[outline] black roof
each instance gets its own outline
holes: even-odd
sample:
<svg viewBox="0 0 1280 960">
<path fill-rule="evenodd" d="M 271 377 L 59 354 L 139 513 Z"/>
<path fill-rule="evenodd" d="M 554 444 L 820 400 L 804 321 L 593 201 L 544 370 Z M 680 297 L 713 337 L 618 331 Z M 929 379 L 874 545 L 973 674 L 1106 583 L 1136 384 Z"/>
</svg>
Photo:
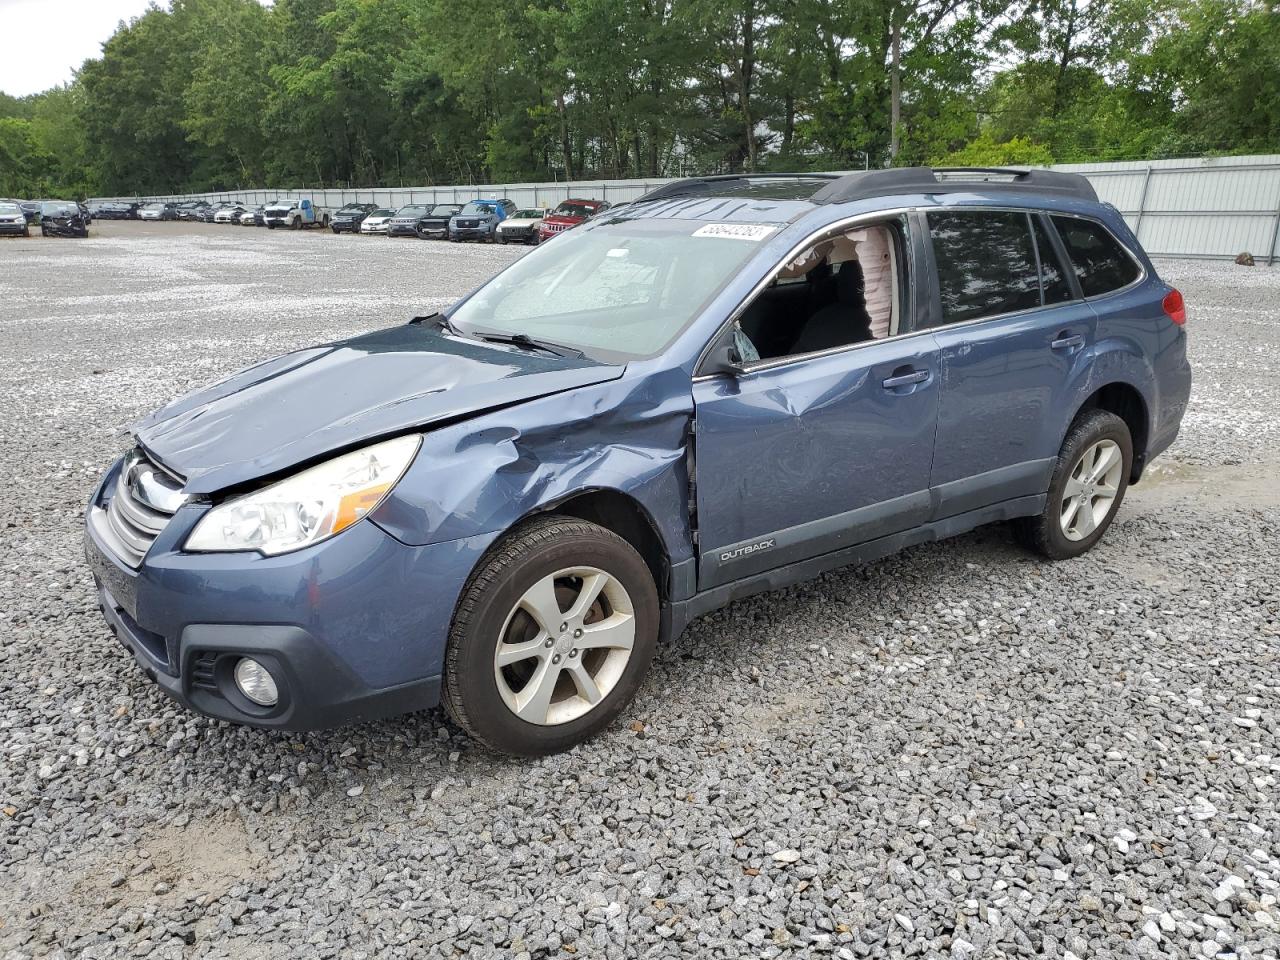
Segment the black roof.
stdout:
<svg viewBox="0 0 1280 960">
<path fill-rule="evenodd" d="M 1042 169 L 1004 168 L 957 168 L 903 167 L 856 172 L 845 175 L 823 174 L 744 174 L 692 178 L 671 182 L 646 193 L 634 202 L 697 196 L 808 200 L 816 204 L 829 204 L 904 194 L 932 194 L 966 192 L 1031 192 L 1096 202 L 1097 196 L 1091 183 L 1080 175 Z"/>
</svg>

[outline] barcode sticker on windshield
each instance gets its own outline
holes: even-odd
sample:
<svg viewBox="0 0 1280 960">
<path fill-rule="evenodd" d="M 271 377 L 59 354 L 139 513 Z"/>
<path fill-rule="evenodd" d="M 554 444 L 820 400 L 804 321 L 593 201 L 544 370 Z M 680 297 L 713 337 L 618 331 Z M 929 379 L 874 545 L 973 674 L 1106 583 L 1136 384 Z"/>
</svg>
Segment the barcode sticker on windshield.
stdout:
<svg viewBox="0 0 1280 960">
<path fill-rule="evenodd" d="M 759 242 L 769 237 L 777 230 L 776 226 L 756 224 L 710 223 L 699 228 L 691 235 L 695 237 L 710 237 L 745 240 L 755 242 Z"/>
</svg>

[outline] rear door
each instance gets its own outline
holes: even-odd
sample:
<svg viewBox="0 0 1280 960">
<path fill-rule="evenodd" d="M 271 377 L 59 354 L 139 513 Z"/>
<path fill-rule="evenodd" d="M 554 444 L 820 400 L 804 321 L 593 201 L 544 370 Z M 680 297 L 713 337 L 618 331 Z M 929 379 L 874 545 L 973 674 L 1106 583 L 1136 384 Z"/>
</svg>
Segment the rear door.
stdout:
<svg viewBox="0 0 1280 960">
<path fill-rule="evenodd" d="M 927 213 L 926 217 L 937 285 L 933 332 L 940 348 L 941 405 L 931 478 L 936 504 L 934 518 L 949 517 L 998 502 L 1045 493 L 1062 439 L 1059 425 L 1073 385 L 1083 374 L 1095 333 L 1095 315 L 1064 268 L 1057 243 L 1040 214 L 1026 211 L 965 208 Z"/>
</svg>

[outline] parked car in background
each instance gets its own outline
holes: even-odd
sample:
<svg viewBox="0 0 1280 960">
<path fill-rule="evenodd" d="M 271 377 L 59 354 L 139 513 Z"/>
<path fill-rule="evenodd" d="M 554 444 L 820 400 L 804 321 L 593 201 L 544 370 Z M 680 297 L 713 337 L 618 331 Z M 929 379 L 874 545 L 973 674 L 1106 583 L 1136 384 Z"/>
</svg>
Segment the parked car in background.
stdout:
<svg viewBox="0 0 1280 960">
<path fill-rule="evenodd" d="M 115 220 L 136 219 L 138 204 L 124 201 L 104 201 L 88 205 L 95 218 L 106 220 Z"/>
<path fill-rule="evenodd" d="M 292 229 L 300 229 L 312 227 L 328 227 L 330 223 L 330 214 L 316 207 L 310 198 L 281 198 L 267 206 L 263 214 L 268 228 L 282 227 Z"/>
<path fill-rule="evenodd" d="M 138 216 L 140 220 L 147 220 L 168 221 L 177 219 L 176 207 L 173 203 L 153 202 L 140 207 Z"/>
<path fill-rule="evenodd" d="M 262 209 L 262 207 L 254 208 L 246 206 L 240 213 L 234 222 L 242 226 L 253 226 L 255 222 L 255 214 Z"/>
<path fill-rule="evenodd" d="M 27 200 L 29 201 L 21 201 L 19 204 L 28 223 L 39 223 L 41 218 L 42 210 L 41 201 Z"/>
<path fill-rule="evenodd" d="M 41 231 L 43 236 L 57 236 L 88 237 L 88 224 L 78 203 L 71 201 L 59 201 L 51 200 L 42 202 Z"/>
<path fill-rule="evenodd" d="M 417 236 L 419 228 L 419 224 L 430 212 L 432 206 L 425 204 L 410 204 L 399 208 L 394 216 L 388 223 L 387 236 Z"/>
<path fill-rule="evenodd" d="M 448 237 L 450 220 L 462 209 L 462 204 L 446 203 L 432 205 L 426 214 L 418 219 L 417 234 L 421 239 L 444 239 Z"/>
<path fill-rule="evenodd" d="M 30 237 L 30 227 L 26 219 L 25 213 L 20 204 L 14 201 L 6 200 L 0 202 L 0 235 Z"/>
<path fill-rule="evenodd" d="M 516 210 L 514 202 L 505 198 L 476 199 L 466 204 L 449 222 L 449 239 L 456 242 L 470 240 L 493 242 L 498 224 Z"/>
<path fill-rule="evenodd" d="M 539 228 L 539 239 L 545 240 L 574 227 L 609 207 L 606 202 L 592 199 L 566 199 L 544 218 Z"/>
<path fill-rule="evenodd" d="M 1014 521 L 1023 542 L 1046 559 L 1078 557 L 1097 545 L 1116 515 L 1128 487 L 1176 439 L 1192 386 L 1182 294 L 1161 279 L 1121 214 L 1079 176 L 1050 171 L 969 172 L 900 168 L 837 176 L 716 177 L 667 183 L 632 203 L 626 217 L 593 221 L 522 257 L 441 314 L 269 360 L 175 401 L 135 424 L 136 446 L 106 470 L 85 510 L 86 553 L 104 617 L 148 678 L 189 708 L 227 721 L 278 729 L 316 728 L 443 705 L 477 741 L 510 753 L 538 756 L 570 748 L 608 726 L 638 691 L 660 640 L 677 638 L 690 620 L 738 599 L 995 522 Z M 1089 590 L 1097 564 L 1064 572 Z"/>
<path fill-rule="evenodd" d="M 386 235 L 389 221 L 395 216 L 396 211 L 389 208 L 378 208 L 371 212 L 362 220 L 359 230 L 360 234 L 373 235 Z"/>
<path fill-rule="evenodd" d="M 223 223 L 230 224 L 238 222 L 240 216 L 247 208 L 241 204 L 228 204 L 219 208 L 214 215 L 213 221 L 216 223 Z"/>
<path fill-rule="evenodd" d="M 334 213 L 330 222 L 330 226 L 333 233 L 349 232 L 358 233 L 364 218 L 378 209 L 377 204 L 365 203 L 348 203 Z"/>
<path fill-rule="evenodd" d="M 499 243 L 516 243 L 535 244 L 539 241 L 538 230 L 547 212 L 545 208 L 529 208 L 531 209 L 518 210 L 498 224 L 496 238 Z"/>
<path fill-rule="evenodd" d="M 196 214 L 200 209 L 208 205 L 207 201 L 201 200 L 178 202 L 174 207 L 177 220 L 193 220 L 197 219 Z"/>
</svg>

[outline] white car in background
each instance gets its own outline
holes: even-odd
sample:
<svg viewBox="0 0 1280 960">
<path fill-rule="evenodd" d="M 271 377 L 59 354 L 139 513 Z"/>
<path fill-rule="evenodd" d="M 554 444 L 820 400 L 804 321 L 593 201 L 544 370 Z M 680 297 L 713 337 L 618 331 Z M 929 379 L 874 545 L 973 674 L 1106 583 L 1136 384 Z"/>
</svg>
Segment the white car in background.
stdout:
<svg viewBox="0 0 1280 960">
<path fill-rule="evenodd" d="M 518 210 L 498 223 L 495 234 L 495 240 L 500 243 L 517 243 L 534 244 L 538 243 L 538 232 L 543 218 L 547 212 L 546 208 L 529 208 Z"/>
<path fill-rule="evenodd" d="M 367 216 L 360 225 L 360 234 L 376 234 L 387 235 L 390 220 L 396 215 L 396 211 L 388 208 L 379 208 Z"/>
<path fill-rule="evenodd" d="M 229 224 L 238 222 L 239 216 L 246 210 L 241 204 L 221 207 L 215 214 L 213 219 L 215 223 L 222 223 Z"/>
</svg>

